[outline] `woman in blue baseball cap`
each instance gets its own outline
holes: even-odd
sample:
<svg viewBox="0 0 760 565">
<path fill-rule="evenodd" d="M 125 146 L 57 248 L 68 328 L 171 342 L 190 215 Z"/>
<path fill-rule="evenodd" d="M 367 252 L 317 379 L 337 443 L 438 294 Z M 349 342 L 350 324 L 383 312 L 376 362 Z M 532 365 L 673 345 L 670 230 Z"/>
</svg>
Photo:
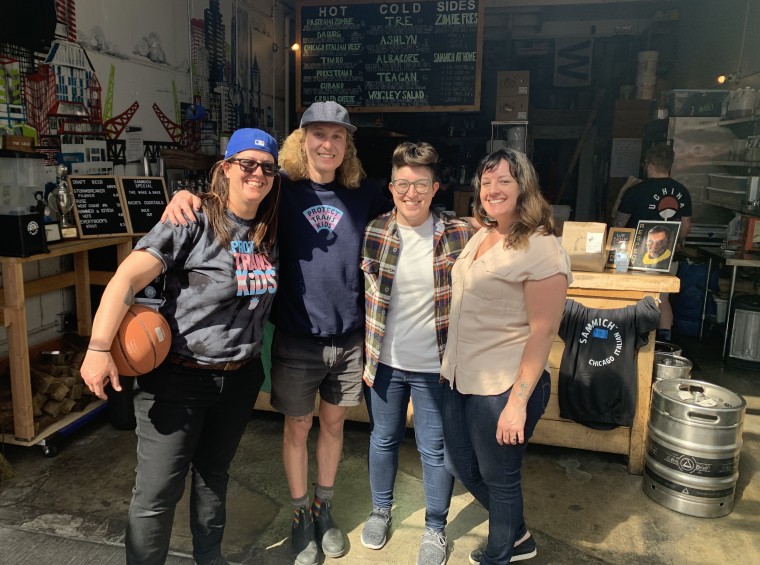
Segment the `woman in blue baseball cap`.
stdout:
<svg viewBox="0 0 760 565">
<path fill-rule="evenodd" d="M 136 293 L 161 274 L 165 275 L 164 301 L 159 308 L 172 329 L 170 353 L 166 361 L 153 372 L 135 378 L 134 398 L 137 426 L 137 475 L 128 517 L 126 546 L 127 564 L 164 563 L 167 557 L 176 504 L 182 497 L 188 470 L 192 475 L 190 506 L 190 527 L 193 537 L 193 557 L 197 564 L 226 563 L 221 555 L 229 468 L 265 377 L 260 357 L 263 332 L 279 282 L 279 254 L 276 241 L 280 184 L 277 143 L 269 134 L 257 129 L 240 129 L 232 135 L 224 158 L 213 167 L 209 192 L 201 195 L 201 209 L 195 213 L 196 222 L 187 227 L 160 222 L 136 244 L 134 251 L 124 260 L 105 290 L 93 323 L 92 336 L 80 371 L 86 384 L 100 398 L 107 399 L 103 388 L 109 381 L 117 391 L 123 389 L 109 349 L 117 330 Z"/>
</svg>

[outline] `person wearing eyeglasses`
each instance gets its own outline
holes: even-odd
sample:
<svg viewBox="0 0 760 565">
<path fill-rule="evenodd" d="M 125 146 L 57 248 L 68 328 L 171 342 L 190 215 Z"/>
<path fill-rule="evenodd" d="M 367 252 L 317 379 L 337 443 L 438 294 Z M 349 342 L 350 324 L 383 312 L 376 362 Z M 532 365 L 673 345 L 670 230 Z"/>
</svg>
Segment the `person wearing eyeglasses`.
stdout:
<svg viewBox="0 0 760 565">
<path fill-rule="evenodd" d="M 287 137 L 280 152 L 283 179 L 278 232 L 282 278 L 272 314 L 275 331 L 272 344 L 271 405 L 284 415 L 283 462 L 293 509 L 291 552 L 297 565 L 317 565 L 320 551 L 328 557 L 341 557 L 347 550 L 345 539 L 333 516 L 332 507 L 335 483 L 343 445 L 343 430 L 347 408 L 361 404 L 362 388 L 364 311 L 360 254 L 363 231 L 368 221 L 391 207 L 380 188 L 368 183 L 352 138 L 357 128 L 351 124 L 347 110 L 335 102 L 314 102 L 302 115 L 300 127 Z M 318 410 L 319 424 L 316 449 L 317 473 L 313 500 L 309 495 L 307 440 L 312 427 L 317 393 L 321 397 Z M 178 192 L 164 214 L 175 222 L 184 222 L 183 214 L 192 220 L 192 208 L 198 204 L 189 193 Z"/>
<path fill-rule="evenodd" d="M 232 134 L 225 157 L 212 168 L 210 191 L 201 195 L 201 208 L 195 212 L 195 223 L 187 228 L 160 222 L 136 244 L 134 251 L 122 262 L 106 288 L 94 318 L 91 338 L 80 372 L 89 389 L 102 399 L 108 398 L 103 389 L 109 381 L 117 392 L 123 389 L 109 349 L 118 328 L 136 294 L 163 272 L 165 276 L 164 300 L 159 309 L 171 327 L 171 350 L 165 362 L 152 372 L 135 378 L 133 394 L 137 425 L 137 470 L 126 530 L 126 562 L 131 565 L 160 564 L 167 559 L 176 505 L 182 499 L 187 473 L 191 472 L 190 520 L 194 562 L 200 565 L 226 563 L 220 550 L 226 521 L 226 498 L 229 469 L 265 377 L 260 355 L 264 330 L 279 284 L 278 252 L 276 240 L 280 191 L 277 142 L 269 134 L 257 129 L 240 129 Z"/>
<path fill-rule="evenodd" d="M 370 418 L 369 474 L 373 508 L 361 534 L 361 544 L 371 549 L 380 549 L 385 545 L 390 527 L 394 485 L 398 466 L 398 451 L 405 434 L 407 410 L 411 399 L 414 406 L 414 431 L 422 463 L 423 485 L 426 505 L 425 529 L 416 561 L 418 565 L 442 565 L 447 561 L 448 547 L 445 530 L 454 480 L 445 467 L 440 404 L 444 386 L 440 377 L 440 367 L 446 340 L 451 289 L 451 267 L 472 234 L 470 224 L 462 220 L 449 218 L 431 209 L 432 200 L 440 186 L 435 174 L 440 157 L 431 144 L 405 142 L 396 147 L 392 156 L 392 179 L 389 185 L 395 208 L 370 222 L 365 231 L 362 249 L 362 267 L 365 279 L 365 361 L 363 377 L 366 384 L 364 392 Z"/>
</svg>

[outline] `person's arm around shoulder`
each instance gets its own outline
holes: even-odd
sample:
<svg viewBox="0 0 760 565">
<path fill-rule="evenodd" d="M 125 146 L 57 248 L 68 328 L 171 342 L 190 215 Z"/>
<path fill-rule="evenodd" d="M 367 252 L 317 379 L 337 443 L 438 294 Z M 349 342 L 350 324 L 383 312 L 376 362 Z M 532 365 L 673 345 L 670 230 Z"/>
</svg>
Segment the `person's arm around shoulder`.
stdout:
<svg viewBox="0 0 760 565">
<path fill-rule="evenodd" d="M 527 280 L 524 284 L 525 304 L 530 332 L 524 348 L 518 373 L 506 406 L 501 414 L 497 425 L 496 436 L 498 444 L 509 443 L 510 436 L 517 436 L 517 443 L 525 442 L 524 431 L 526 416 L 526 408 L 530 397 L 544 370 L 553 341 L 559 329 L 564 309 L 568 285 L 568 276 L 560 272 L 541 280 Z"/>
<path fill-rule="evenodd" d="M 108 399 L 103 388 L 110 381 L 115 390 L 121 391 L 118 373 L 110 353 L 110 347 L 118 328 L 128 309 L 134 302 L 135 293 L 144 288 L 162 272 L 163 266 L 159 259 L 146 251 L 134 251 L 121 263 L 105 290 L 94 318 L 91 336 L 87 352 L 80 370 L 82 378 L 90 390 L 103 400 Z"/>
<path fill-rule="evenodd" d="M 186 190 L 180 190 L 175 193 L 163 213 L 160 220 L 163 224 L 167 219 L 175 226 L 181 225 L 186 225 L 190 222 L 196 222 L 197 220 L 193 212 L 201 210 L 201 199 L 196 195 Z"/>
</svg>

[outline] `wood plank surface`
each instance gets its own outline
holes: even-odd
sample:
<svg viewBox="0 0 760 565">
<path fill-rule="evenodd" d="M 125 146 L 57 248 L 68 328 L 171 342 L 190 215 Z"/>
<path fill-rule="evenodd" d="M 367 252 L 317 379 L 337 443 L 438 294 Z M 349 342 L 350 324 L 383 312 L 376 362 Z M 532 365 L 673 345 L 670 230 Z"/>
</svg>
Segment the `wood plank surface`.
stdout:
<svg viewBox="0 0 760 565">
<path fill-rule="evenodd" d="M 611 290 L 632 291 L 640 291 L 649 293 L 672 292 L 679 292 L 680 282 L 677 277 L 664 273 L 652 273 L 641 271 L 629 271 L 625 273 L 618 273 L 613 270 L 607 269 L 601 272 L 589 272 L 573 271 L 573 282 L 570 286 L 569 294 L 575 289 Z"/>
</svg>

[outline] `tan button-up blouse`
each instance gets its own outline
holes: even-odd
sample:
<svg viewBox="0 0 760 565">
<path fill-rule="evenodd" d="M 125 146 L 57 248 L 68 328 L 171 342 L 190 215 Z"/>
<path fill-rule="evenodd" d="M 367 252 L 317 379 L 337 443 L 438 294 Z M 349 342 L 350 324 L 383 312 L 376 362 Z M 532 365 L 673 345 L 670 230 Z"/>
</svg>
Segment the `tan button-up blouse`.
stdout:
<svg viewBox="0 0 760 565">
<path fill-rule="evenodd" d="M 500 241 L 475 261 L 475 254 L 489 230 L 481 229 L 468 243 L 453 266 L 452 275 L 452 297 L 447 345 L 441 370 L 444 377 L 462 394 L 494 395 L 503 393 L 512 386 L 516 378 L 525 344 L 529 335 L 529 331 L 523 283 L 529 280 L 542 280 L 558 273 L 566 274 L 569 285 L 572 280 L 570 260 L 556 237 L 535 234 L 531 236 L 527 247 L 519 250 L 505 249 Z"/>
</svg>

